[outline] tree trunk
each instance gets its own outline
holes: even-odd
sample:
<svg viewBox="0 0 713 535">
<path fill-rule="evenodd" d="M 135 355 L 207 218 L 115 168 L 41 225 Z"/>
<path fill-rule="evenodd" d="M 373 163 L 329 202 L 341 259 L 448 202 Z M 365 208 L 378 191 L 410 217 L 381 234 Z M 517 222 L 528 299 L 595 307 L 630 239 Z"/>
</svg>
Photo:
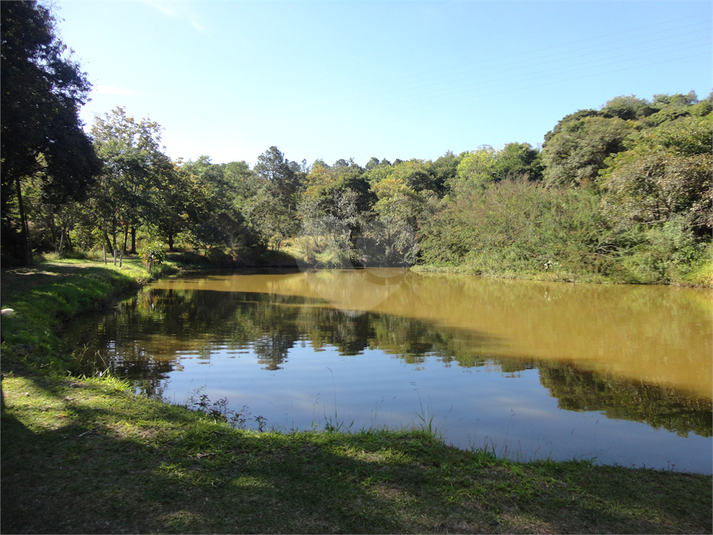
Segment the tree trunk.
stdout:
<svg viewBox="0 0 713 535">
<path fill-rule="evenodd" d="M 29 230 L 24 211 L 23 203 L 22 199 L 20 178 L 16 178 L 16 186 L 21 223 L 21 232 L 22 252 L 23 256 L 22 260 L 25 265 L 33 265 L 33 261 L 31 249 L 29 241 Z"/>
<path fill-rule="evenodd" d="M 132 254 L 136 254 L 136 235 L 137 231 L 136 227 L 132 226 L 131 229 L 131 249 L 130 253 Z"/>
<path fill-rule="evenodd" d="M 173 234 L 171 233 L 169 233 L 167 238 L 169 247 L 169 252 L 174 252 L 173 246 L 174 246 L 173 238 Z"/>
<path fill-rule="evenodd" d="M 113 248 L 107 231 L 103 229 L 103 231 L 105 242 L 106 249 L 112 253 L 113 255 Z"/>
<path fill-rule="evenodd" d="M 127 246 L 129 233 L 129 227 L 127 224 L 124 228 L 124 240 L 123 245 L 122 252 L 125 252 L 127 250 Z"/>
<path fill-rule="evenodd" d="M 55 248 L 55 253 L 61 254 L 61 234 L 59 240 L 57 234 L 58 234 L 58 230 L 57 226 L 55 222 L 55 216 L 54 211 L 50 208 L 50 213 L 47 219 L 47 225 L 49 228 L 52 240 L 53 247 Z M 58 244 L 58 240 L 60 243 Z"/>
<path fill-rule="evenodd" d="M 114 221 L 112 226 L 113 242 L 112 249 L 113 247 L 113 263 L 116 267 L 117 259 L 117 225 L 115 221 Z"/>
</svg>

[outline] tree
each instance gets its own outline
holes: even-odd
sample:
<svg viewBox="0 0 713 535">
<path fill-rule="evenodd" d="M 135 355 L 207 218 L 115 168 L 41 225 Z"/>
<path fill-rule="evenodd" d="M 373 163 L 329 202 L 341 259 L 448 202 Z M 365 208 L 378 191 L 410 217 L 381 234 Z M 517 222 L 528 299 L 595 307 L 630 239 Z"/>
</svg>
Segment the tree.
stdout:
<svg viewBox="0 0 713 535">
<path fill-rule="evenodd" d="M 523 178 L 531 181 L 539 181 L 542 177 L 542 168 L 539 156 L 540 152 L 527 143 L 507 143 L 504 148 L 496 153 L 495 158 L 495 163 L 493 171 L 496 181 L 523 179 Z"/>
<path fill-rule="evenodd" d="M 627 150 L 607 160 L 609 167 L 602 177 L 601 182 L 604 193 L 605 206 L 613 219 L 628 227 L 633 224 L 639 224 L 659 226 L 668 222 L 677 214 L 684 215 L 691 228 L 701 236 L 710 237 L 710 231 L 713 226 L 713 189 L 710 182 L 713 171 L 713 156 L 710 151 L 713 140 L 713 115 L 709 114 L 706 118 L 689 117 L 640 133 L 627 139 Z"/>
<path fill-rule="evenodd" d="M 355 260 L 354 249 L 360 229 L 368 218 L 375 198 L 363 169 L 352 160 L 339 159 L 331 167 L 322 161 L 315 161 L 305 179 L 305 189 L 298 209 L 301 226 L 298 248 L 306 261 L 332 267 L 348 265 Z M 373 172 L 381 166 L 371 170 Z"/>
<path fill-rule="evenodd" d="M 296 169 L 291 164 L 275 146 L 271 146 L 267 151 L 259 156 L 253 170 L 262 178 L 273 185 L 272 192 L 285 208 L 289 211 L 295 209 L 298 202 L 299 181 L 300 177 L 299 172 L 300 166 L 296 163 Z"/>
<path fill-rule="evenodd" d="M 14 259 L 22 263 L 31 263 L 32 259 L 22 195 L 22 182 L 34 174 L 41 182 L 40 191 L 46 203 L 58 206 L 72 199 L 81 201 L 98 173 L 100 166 L 78 116 L 78 110 L 86 101 L 91 85 L 77 63 L 67 55 L 67 48 L 57 36 L 56 21 L 50 10 L 34 1 L 0 2 L 2 37 L 2 105 L 1 165 L 2 187 L 2 251 L 8 260 Z"/>
<path fill-rule="evenodd" d="M 303 195 L 303 200 L 316 201 L 323 213 L 341 217 L 335 201 L 339 193 L 350 189 L 355 194 L 354 201 L 356 209 L 360 212 L 368 212 L 375 201 L 375 197 L 370 188 L 370 184 L 367 180 L 367 175 L 362 168 L 351 159 L 349 160 L 339 159 L 331 166 L 321 161 L 315 162 L 312 167 L 304 182 L 305 188 Z M 380 167 L 372 169 L 371 173 L 376 172 Z"/>
<path fill-rule="evenodd" d="M 75 201 L 69 201 L 58 205 L 52 202 L 43 192 L 43 181 L 39 173 L 23 181 L 22 194 L 23 203 L 27 219 L 32 222 L 31 240 L 34 246 L 42 250 L 51 250 L 62 256 L 65 250 L 73 251 L 73 243 L 70 236 L 82 214 L 82 205 Z"/>
<path fill-rule="evenodd" d="M 629 96 L 619 96 L 610 100 L 603 106 L 601 111 L 604 117 L 610 118 L 615 117 L 626 120 L 631 120 L 649 116 L 657 110 L 650 108 L 649 102 L 644 99 L 640 99 L 633 95 Z"/>
<path fill-rule="evenodd" d="M 299 227 L 299 223 L 295 217 L 296 211 L 290 211 L 281 203 L 279 197 L 274 191 L 275 187 L 274 183 L 266 183 L 261 186 L 254 195 L 242 202 L 242 213 L 250 227 L 256 231 L 265 245 L 275 250 L 279 250 L 283 241 L 295 235 Z"/>
<path fill-rule="evenodd" d="M 456 196 L 461 195 L 475 188 L 484 188 L 496 182 L 496 178 L 494 174 L 495 164 L 495 150 L 490 145 L 484 145 L 475 150 L 465 155 L 458 164 L 456 176 L 449 184 L 451 190 Z"/>
<path fill-rule="evenodd" d="M 431 172 L 433 176 L 433 182 L 438 192 L 441 196 L 446 192 L 446 184 L 451 183 L 457 174 L 457 169 L 462 157 L 461 156 L 457 156 L 451 151 L 447 151 L 444 155 L 440 157 L 431 164 Z"/>
<path fill-rule="evenodd" d="M 166 239 L 170 252 L 174 252 L 175 239 L 177 235 L 189 228 L 190 224 L 190 218 L 195 202 L 199 195 L 196 189 L 195 184 L 176 162 L 171 165 L 167 166 L 156 175 L 156 187 L 151 190 L 150 195 L 151 206 L 148 216 L 148 221 L 157 229 L 160 236 Z"/>
<path fill-rule="evenodd" d="M 190 239 L 196 246 L 208 250 L 218 250 L 221 255 L 226 249 L 233 262 L 240 262 L 245 253 L 261 252 L 272 236 L 272 228 L 268 229 L 257 206 L 261 204 L 260 192 L 268 188 L 267 183 L 250 170 L 246 162 L 233 162 L 226 164 L 213 164 L 208 156 L 201 156 L 195 161 L 188 161 L 181 166 L 181 172 L 187 182 L 190 193 L 190 201 L 187 207 L 186 216 Z M 270 193 L 265 193 L 272 206 L 283 208 Z M 267 208 L 267 218 L 272 214 Z"/>
<path fill-rule="evenodd" d="M 653 127 L 685 117 L 692 115 L 703 116 L 710 112 L 710 106 L 705 103 L 699 103 L 696 93 L 692 91 L 687 94 L 676 94 L 672 95 L 664 94 L 655 94 L 650 106 L 654 113 L 641 120 L 645 127 Z"/>
<path fill-rule="evenodd" d="M 581 186 L 595 182 L 600 170 L 606 167 L 605 159 L 624 149 L 624 140 L 633 130 L 633 125 L 617 117 L 609 118 L 589 115 L 577 120 L 565 122 L 558 131 L 546 141 L 542 153 L 542 161 L 545 167 L 543 175 L 545 183 L 549 186 L 560 187 Z"/>
<path fill-rule="evenodd" d="M 434 183 L 434 179 L 430 167 L 430 162 L 424 162 L 423 160 L 414 159 L 402 162 L 398 165 L 394 165 L 392 176 L 403 180 L 405 184 L 417 192 L 421 192 L 425 190 L 435 191 L 437 189 Z"/>
<path fill-rule="evenodd" d="M 367 169 L 363 175 L 364 179 L 373 187 L 373 185 L 378 183 L 393 173 L 394 169 L 391 164 L 382 159 L 382 162 L 374 167 Z"/>
<path fill-rule="evenodd" d="M 375 157 L 371 157 L 369 161 L 365 166 L 365 169 L 368 171 L 378 166 L 380 161 L 379 160 L 379 159 Z"/>
<path fill-rule="evenodd" d="M 602 115 L 598 111 L 591 109 L 584 109 L 568 115 L 562 118 L 552 130 L 546 133 L 544 137 L 545 141 L 545 145 L 556 135 L 562 132 L 570 124 L 578 122 L 587 117 L 594 117 Z"/>
<path fill-rule="evenodd" d="M 419 250 L 416 238 L 419 221 L 427 206 L 436 196 L 432 191 L 426 189 L 418 191 L 402 176 L 396 172 L 372 187 L 378 199 L 373 209 L 377 217 L 370 221 L 362 231 L 361 246 L 359 252 L 363 258 L 361 262 L 365 265 L 407 266 L 414 264 Z M 404 167 L 402 163 L 397 169 Z"/>
<path fill-rule="evenodd" d="M 93 194 L 94 210 L 104 234 L 106 244 L 116 257 L 118 245 L 116 236 L 121 228 L 124 233 L 124 251 L 130 232 L 132 237 L 131 252 L 136 253 L 136 228 L 152 219 L 151 191 L 159 186 L 161 173 L 170 173 L 173 164 L 167 156 L 162 153 L 160 145 L 161 126 L 147 118 L 137 122 L 133 117 L 127 115 L 124 107 L 117 107 L 102 117 L 97 116 L 91 130 L 97 153 L 103 163 L 103 170 Z M 165 182 L 163 187 L 171 187 Z M 111 232 L 112 241 L 108 240 Z"/>
</svg>

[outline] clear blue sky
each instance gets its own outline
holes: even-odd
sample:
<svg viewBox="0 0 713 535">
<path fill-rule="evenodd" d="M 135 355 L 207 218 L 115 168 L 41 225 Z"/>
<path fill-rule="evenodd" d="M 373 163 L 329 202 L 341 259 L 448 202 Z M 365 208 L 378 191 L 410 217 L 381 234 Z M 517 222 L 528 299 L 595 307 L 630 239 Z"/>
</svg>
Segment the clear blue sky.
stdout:
<svg viewBox="0 0 713 535">
<path fill-rule="evenodd" d="M 353 159 L 362 166 L 371 158 L 436 159 L 448 150 L 458 153 L 486 143 L 497 148 L 514 141 L 537 145 L 560 118 L 579 109 L 598 108 L 617 95 L 633 95 L 650 100 L 654 94 L 695 92 L 703 99 L 713 90 L 713 4 L 709 1 L 506 1 L 415 2 L 219 1 L 173 2 L 158 0 L 134 1 L 56 1 L 60 34 L 95 86 L 90 102 L 81 110 L 85 124 L 119 104 L 138 119 L 148 115 L 164 127 L 163 143 L 170 158 L 194 159 L 207 154 L 216 163 L 244 160 L 251 164 L 273 144 L 291 161 Z"/>
</svg>

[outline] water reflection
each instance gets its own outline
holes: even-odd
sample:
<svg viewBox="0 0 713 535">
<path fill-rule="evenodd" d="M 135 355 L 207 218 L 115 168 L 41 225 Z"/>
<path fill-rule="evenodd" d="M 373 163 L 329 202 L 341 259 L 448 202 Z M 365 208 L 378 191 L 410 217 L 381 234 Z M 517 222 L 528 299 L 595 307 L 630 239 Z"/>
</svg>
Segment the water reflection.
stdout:
<svg viewBox="0 0 713 535">
<path fill-rule="evenodd" d="M 428 382 L 440 378 L 431 391 L 442 391 L 450 400 L 431 401 L 432 405 L 463 405 L 461 420 L 482 430 L 483 423 L 473 415 L 484 409 L 478 404 L 468 411 L 465 407 L 478 401 L 471 389 L 486 387 L 446 371 L 496 371 L 511 382 L 483 403 L 515 397 L 507 392 L 535 374 L 560 411 L 600 414 L 607 419 L 640 422 L 654 429 L 665 429 L 680 437 L 711 437 L 711 294 L 689 289 L 654 287 L 612 287 L 483 280 L 473 277 L 422 276 L 407 272 L 371 272 L 364 271 L 216 276 L 165 281 L 155 285 L 94 322 L 78 327 L 70 339 L 81 339 L 100 352 L 115 373 L 134 379 L 146 395 L 167 395 L 167 378 L 175 381 L 185 367 L 200 376 L 203 364 L 221 369 L 220 380 L 233 382 L 223 390 L 235 393 L 260 388 L 284 395 L 307 383 L 316 366 L 333 370 L 339 358 L 362 359 L 363 371 L 344 366 L 343 374 L 351 374 L 348 384 L 335 390 L 346 404 L 377 395 L 372 385 L 384 383 L 384 400 L 404 382 L 404 371 L 382 361 L 394 360 L 413 372 L 429 367 Z M 692 462 L 697 470 L 710 471 L 710 439 L 702 446 L 709 458 Z M 256 360 L 264 375 L 248 371 L 246 358 Z M 291 369 L 311 368 L 285 383 Z M 550 421 L 553 409 L 547 415 L 537 414 L 528 421 Z M 292 411 L 300 394 L 295 394 L 289 402 Z M 255 404 L 243 398 L 235 402 Z"/>
</svg>

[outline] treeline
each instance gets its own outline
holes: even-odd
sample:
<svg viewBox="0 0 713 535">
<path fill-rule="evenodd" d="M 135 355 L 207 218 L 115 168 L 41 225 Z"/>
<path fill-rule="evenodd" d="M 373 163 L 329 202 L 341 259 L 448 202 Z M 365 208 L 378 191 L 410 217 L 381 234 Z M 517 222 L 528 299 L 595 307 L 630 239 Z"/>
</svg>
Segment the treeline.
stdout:
<svg viewBox="0 0 713 535">
<path fill-rule="evenodd" d="M 537 276 L 584 280 L 710 283 L 711 271 L 713 93 L 701 101 L 696 94 L 655 95 L 651 101 L 630 96 L 615 97 L 598 110 L 581 110 L 563 118 L 545 137 L 541 149 L 525 143 L 510 143 L 498 149 L 486 145 L 457 155 L 449 152 L 435 160 L 390 161 L 374 158 L 362 166 L 352 160 L 291 162 L 274 146 L 258 157 L 253 169 L 245 162 L 214 164 L 207 155 L 190 161 L 169 159 L 161 146 L 161 126 L 149 119 L 135 120 L 121 106 L 96 119 L 86 135 L 76 117 L 90 87 L 77 64 L 65 58 L 50 12 L 33 2 L 3 3 L 2 265 L 32 262 L 32 252 L 70 254 L 102 249 L 113 257 L 140 252 L 159 255 L 167 250 L 195 251 L 219 263 L 239 266 L 266 261 L 272 251 L 285 250 L 306 264 L 323 267 L 424 264 L 490 275 Z M 31 26 L 36 33 L 17 30 Z"/>
</svg>

